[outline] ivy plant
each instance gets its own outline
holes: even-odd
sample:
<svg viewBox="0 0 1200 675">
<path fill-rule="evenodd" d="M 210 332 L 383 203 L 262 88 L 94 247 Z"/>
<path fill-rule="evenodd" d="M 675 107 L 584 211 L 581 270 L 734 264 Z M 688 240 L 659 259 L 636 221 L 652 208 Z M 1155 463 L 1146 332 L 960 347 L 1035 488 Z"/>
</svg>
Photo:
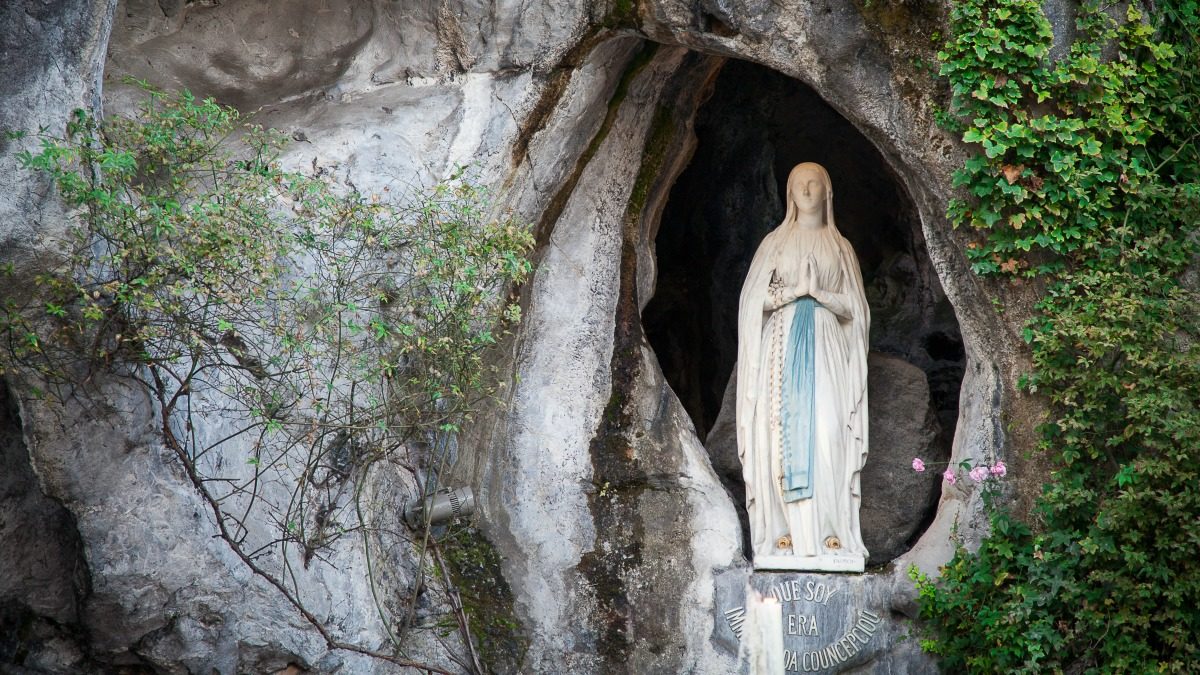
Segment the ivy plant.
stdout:
<svg viewBox="0 0 1200 675">
<path fill-rule="evenodd" d="M 935 580 L 915 572 L 927 628 L 923 647 L 941 656 L 946 670 L 988 673 L 1196 672 L 1200 667 L 1200 404 L 1200 333 L 1196 287 L 1181 282 L 1196 261 L 1200 157 L 1195 142 L 1200 135 L 1200 17 L 1197 2 L 1172 0 L 1150 6 L 1085 3 L 1079 8 L 1074 41 L 1059 54 L 1040 4 L 1029 0 L 958 0 L 954 5 L 940 72 L 951 87 L 952 105 L 944 120 L 976 151 L 953 178 L 963 195 L 948 208 L 953 224 L 979 232 L 967 251 L 977 273 L 1042 278 L 1047 289 L 1025 331 L 1035 369 L 1019 383 L 1049 401 L 1051 419 L 1041 427 L 1038 449 L 1053 465 L 1031 522 L 1022 522 L 999 506 L 992 511 L 990 534 L 975 553 L 961 549 Z"/>
</svg>

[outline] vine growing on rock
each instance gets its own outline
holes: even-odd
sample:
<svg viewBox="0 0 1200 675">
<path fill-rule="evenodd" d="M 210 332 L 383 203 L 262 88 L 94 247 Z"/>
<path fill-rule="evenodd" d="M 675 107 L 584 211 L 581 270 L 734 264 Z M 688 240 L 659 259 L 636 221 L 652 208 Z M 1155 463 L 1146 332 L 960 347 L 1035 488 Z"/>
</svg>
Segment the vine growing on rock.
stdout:
<svg viewBox="0 0 1200 675">
<path fill-rule="evenodd" d="M 303 570 L 323 563 L 343 538 L 360 538 L 368 576 L 373 574 L 373 554 L 402 543 L 416 561 L 409 599 L 377 599 L 379 616 L 396 644 L 415 626 L 413 602 L 426 567 L 440 560 L 428 524 L 413 536 L 377 514 L 394 512 L 398 504 L 375 505 L 367 495 L 430 494 L 446 466 L 455 433 L 480 399 L 493 393 L 497 382 L 482 356 L 520 311 L 504 294 L 529 273 L 532 238 L 525 227 L 506 216 L 493 217 L 484 191 L 459 173 L 402 205 L 387 194 L 368 196 L 338 183 L 327 170 L 310 176 L 280 168 L 281 134 L 245 123 L 235 110 L 188 94 L 166 95 L 150 88 L 137 117 L 100 120 L 77 110 L 64 137 L 43 135 L 39 151 L 23 153 L 23 164 L 50 177 L 71 213 L 64 239 L 26 283 L 15 282 L 22 272 L 10 265 L 0 308 L 0 371 L 28 384 L 27 391 L 51 404 L 104 401 L 100 384 L 116 376 L 148 392 L 162 442 L 210 510 L 219 535 L 247 567 L 285 596 L 333 648 L 350 650 L 440 672 L 438 668 L 344 641 L 307 604 Z M 473 649 L 464 621 L 463 644 Z"/>
<path fill-rule="evenodd" d="M 967 251 L 977 273 L 1044 278 L 1047 288 L 1025 333 L 1035 369 L 1019 384 L 1049 401 L 1050 419 L 1040 427 L 1039 449 L 1054 466 L 1028 524 L 999 508 L 992 512 L 990 534 L 976 553 L 960 550 L 935 582 L 915 571 L 928 635 L 922 646 L 939 655 L 950 672 L 1196 672 L 1200 667 L 1200 346 L 1195 273 L 1200 195 L 1200 4 L 1190 0 L 1169 0 L 1149 6 L 1084 2 L 1070 50 L 1054 54 L 1052 28 L 1035 0 L 956 0 L 940 69 L 952 89 L 952 105 L 945 121 L 979 150 L 954 177 L 965 196 L 949 205 L 951 221 L 981 233 Z"/>
</svg>

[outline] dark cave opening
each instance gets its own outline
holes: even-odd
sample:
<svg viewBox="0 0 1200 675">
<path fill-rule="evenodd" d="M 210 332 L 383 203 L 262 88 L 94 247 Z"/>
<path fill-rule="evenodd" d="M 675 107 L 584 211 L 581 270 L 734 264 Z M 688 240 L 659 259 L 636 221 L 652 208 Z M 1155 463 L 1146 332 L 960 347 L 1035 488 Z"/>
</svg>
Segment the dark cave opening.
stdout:
<svg viewBox="0 0 1200 675">
<path fill-rule="evenodd" d="M 911 546 L 932 520 L 939 494 L 938 472 L 914 473 L 911 458 L 921 456 L 928 464 L 949 460 L 965 356 L 954 311 L 943 293 L 925 247 L 918 213 L 902 184 L 872 143 L 807 85 L 762 66 L 731 59 L 721 69 L 711 95 L 695 116 L 696 152 L 671 189 L 654 239 L 658 274 L 655 293 L 643 312 L 644 328 L 668 382 L 678 396 L 709 451 L 714 467 L 741 510 L 744 492 L 733 432 L 732 390 L 726 391 L 736 362 L 738 296 L 758 243 L 783 220 L 785 181 L 793 165 L 809 160 L 825 165 L 833 182 L 835 221 L 858 255 L 872 316 L 869 373 L 871 446 L 863 476 L 862 529 L 874 566 L 892 559 Z"/>
</svg>

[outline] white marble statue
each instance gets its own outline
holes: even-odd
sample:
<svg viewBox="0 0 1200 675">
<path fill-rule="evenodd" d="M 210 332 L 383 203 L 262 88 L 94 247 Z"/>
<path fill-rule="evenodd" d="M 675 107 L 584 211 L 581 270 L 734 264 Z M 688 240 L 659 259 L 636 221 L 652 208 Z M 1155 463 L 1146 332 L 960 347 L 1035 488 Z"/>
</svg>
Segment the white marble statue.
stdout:
<svg viewBox="0 0 1200 675">
<path fill-rule="evenodd" d="M 794 168 L 788 178 L 786 216 L 780 226 L 768 234 L 756 252 L 740 296 L 736 419 L 738 450 L 743 466 L 754 566 L 759 569 L 863 572 L 867 552 L 859 530 L 860 474 L 867 455 L 867 392 L 866 359 L 870 317 L 855 252 L 834 224 L 831 182 L 824 167 L 806 162 Z"/>
</svg>

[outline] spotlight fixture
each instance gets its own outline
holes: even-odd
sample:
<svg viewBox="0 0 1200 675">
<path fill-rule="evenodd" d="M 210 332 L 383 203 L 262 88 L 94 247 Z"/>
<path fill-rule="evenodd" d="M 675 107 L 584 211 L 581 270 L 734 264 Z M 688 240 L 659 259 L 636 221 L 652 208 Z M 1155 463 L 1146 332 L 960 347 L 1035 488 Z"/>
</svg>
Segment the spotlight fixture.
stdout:
<svg viewBox="0 0 1200 675">
<path fill-rule="evenodd" d="M 428 520 L 429 524 L 434 526 L 446 524 L 453 520 L 474 514 L 475 502 L 472 489 L 467 487 L 453 489 L 442 488 L 422 500 L 414 501 L 405 507 L 403 517 L 410 527 L 419 528 Z"/>
</svg>

